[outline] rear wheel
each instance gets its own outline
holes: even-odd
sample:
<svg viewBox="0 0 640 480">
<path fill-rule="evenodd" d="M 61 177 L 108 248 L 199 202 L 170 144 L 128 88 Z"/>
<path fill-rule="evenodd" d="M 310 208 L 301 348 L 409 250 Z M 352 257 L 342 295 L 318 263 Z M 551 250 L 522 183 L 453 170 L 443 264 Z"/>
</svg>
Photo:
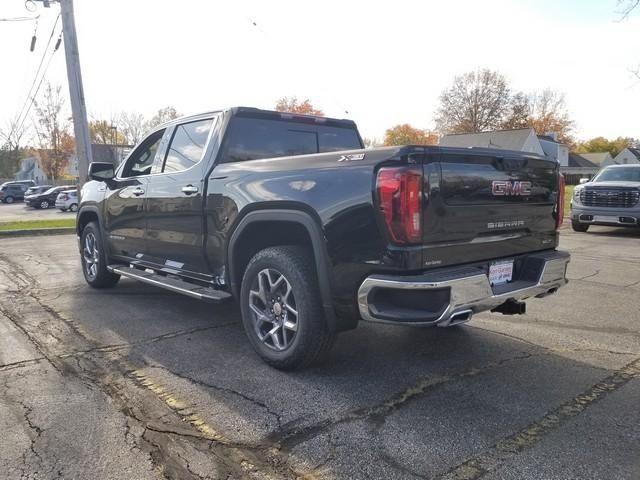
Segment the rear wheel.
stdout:
<svg viewBox="0 0 640 480">
<path fill-rule="evenodd" d="M 254 349 L 266 363 L 276 368 L 287 370 L 304 367 L 321 360 L 331 348 L 335 335 L 329 331 L 323 311 L 312 254 L 303 248 L 295 246 L 270 247 L 259 252 L 250 260 L 242 280 L 241 293 L 241 305 L 243 325 L 246 333 Z"/>
<path fill-rule="evenodd" d="M 87 283 L 94 288 L 107 288 L 115 286 L 118 283 L 120 276 L 108 271 L 107 268 L 107 260 L 102 243 L 99 226 L 96 222 L 90 222 L 84 227 L 81 237 L 81 260 L 84 276 Z"/>
<path fill-rule="evenodd" d="M 49 201 L 47 200 L 42 200 L 39 204 L 39 208 L 44 209 L 48 209 L 49 207 Z"/>
<path fill-rule="evenodd" d="M 589 226 L 588 224 L 584 224 L 574 221 L 572 221 L 572 229 L 577 232 L 587 232 L 588 228 L 589 230 Z"/>
</svg>

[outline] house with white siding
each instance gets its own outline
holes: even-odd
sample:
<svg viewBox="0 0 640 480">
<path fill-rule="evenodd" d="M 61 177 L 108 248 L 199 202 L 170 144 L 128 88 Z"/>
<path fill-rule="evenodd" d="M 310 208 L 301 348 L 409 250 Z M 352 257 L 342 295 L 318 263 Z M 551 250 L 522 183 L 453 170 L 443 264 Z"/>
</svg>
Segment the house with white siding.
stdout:
<svg viewBox="0 0 640 480">
<path fill-rule="evenodd" d="M 614 164 L 635 164 L 640 163 L 640 148 L 635 148 L 629 147 L 624 149 L 617 155 L 613 159 Z"/>
</svg>

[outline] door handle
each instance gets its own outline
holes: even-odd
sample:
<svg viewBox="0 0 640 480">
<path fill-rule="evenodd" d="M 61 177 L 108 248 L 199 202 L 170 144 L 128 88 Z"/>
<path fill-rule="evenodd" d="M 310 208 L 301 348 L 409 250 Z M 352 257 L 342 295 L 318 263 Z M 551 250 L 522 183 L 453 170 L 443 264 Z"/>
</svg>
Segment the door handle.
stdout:
<svg viewBox="0 0 640 480">
<path fill-rule="evenodd" d="M 136 196 L 140 196 L 144 194 L 145 192 L 145 190 L 139 187 L 138 187 L 132 191 L 132 194 Z"/>
<path fill-rule="evenodd" d="M 182 187 L 181 191 L 185 194 L 188 195 L 198 193 L 199 190 L 197 186 L 189 185 Z"/>
</svg>

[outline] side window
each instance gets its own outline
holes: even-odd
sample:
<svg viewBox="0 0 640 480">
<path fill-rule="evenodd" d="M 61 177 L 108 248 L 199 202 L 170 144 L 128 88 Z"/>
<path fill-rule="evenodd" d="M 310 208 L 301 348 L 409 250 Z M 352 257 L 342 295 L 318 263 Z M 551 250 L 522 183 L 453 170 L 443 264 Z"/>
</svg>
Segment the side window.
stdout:
<svg viewBox="0 0 640 480">
<path fill-rule="evenodd" d="M 159 131 L 154 133 L 146 139 L 143 142 L 131 155 L 128 159 L 126 164 L 123 169 L 121 176 L 124 178 L 150 174 L 154 159 L 163 136 L 164 130 Z"/>
<path fill-rule="evenodd" d="M 206 119 L 178 125 L 176 126 L 169 146 L 164 164 L 163 172 L 178 172 L 187 169 L 200 162 L 202 158 L 206 144 L 213 121 L 213 119 Z"/>
</svg>

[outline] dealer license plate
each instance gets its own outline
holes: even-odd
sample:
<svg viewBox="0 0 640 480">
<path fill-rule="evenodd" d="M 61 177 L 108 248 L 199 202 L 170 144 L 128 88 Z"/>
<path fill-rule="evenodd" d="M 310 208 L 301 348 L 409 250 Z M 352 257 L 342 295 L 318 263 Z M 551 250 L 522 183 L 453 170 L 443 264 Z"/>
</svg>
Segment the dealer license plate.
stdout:
<svg viewBox="0 0 640 480">
<path fill-rule="evenodd" d="M 498 285 L 506 283 L 512 280 L 513 272 L 513 261 L 505 261 L 501 262 L 494 263 L 489 266 L 489 281 L 491 285 Z"/>
</svg>

